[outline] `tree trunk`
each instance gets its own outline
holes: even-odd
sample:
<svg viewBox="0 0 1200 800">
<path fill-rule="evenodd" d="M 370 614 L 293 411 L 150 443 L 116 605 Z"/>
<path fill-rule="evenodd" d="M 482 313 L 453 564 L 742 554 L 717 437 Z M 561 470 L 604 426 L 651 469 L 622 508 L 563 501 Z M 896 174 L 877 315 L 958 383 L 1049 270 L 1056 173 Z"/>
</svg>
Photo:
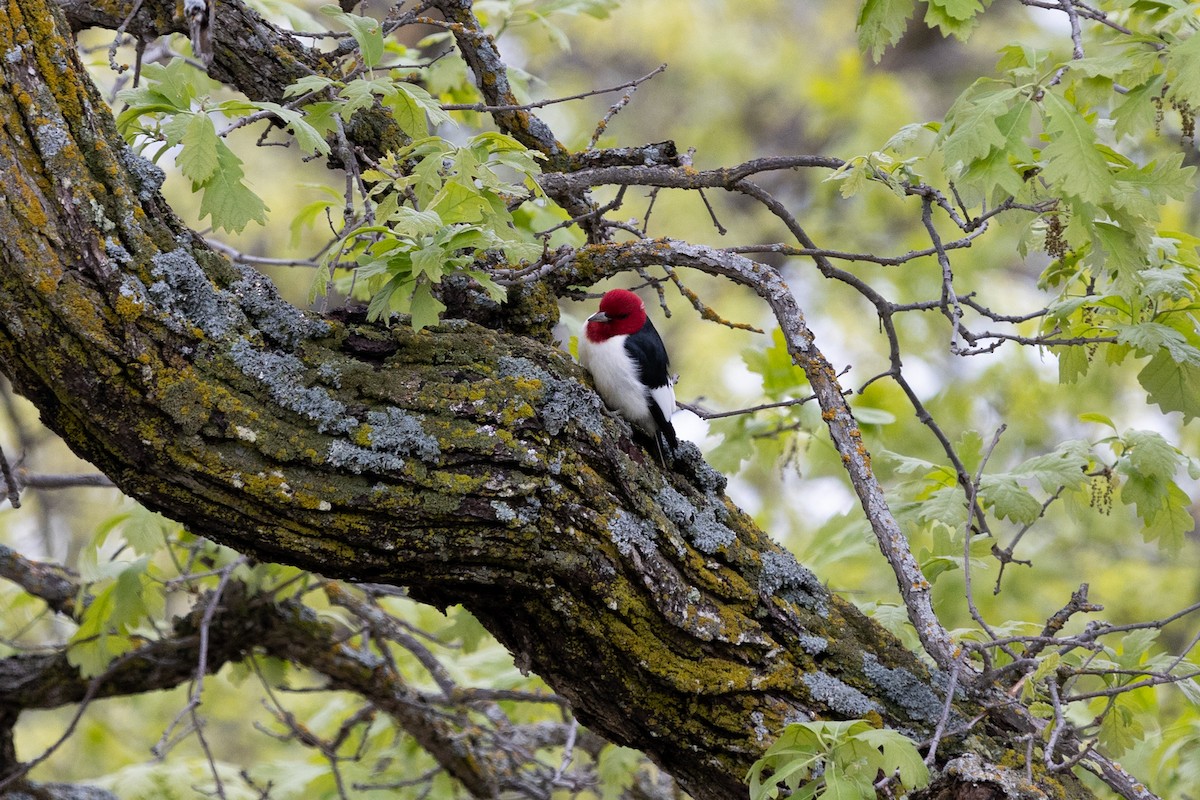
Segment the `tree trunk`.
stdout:
<svg viewBox="0 0 1200 800">
<path fill-rule="evenodd" d="M 817 718 L 866 718 L 925 740 L 944 712 L 944 683 L 885 631 L 825 588 L 723 496 L 723 482 L 688 445 L 673 472 L 660 469 L 606 413 L 570 357 L 539 340 L 452 320 L 421 332 L 305 313 L 281 301 L 265 277 L 227 263 L 177 220 L 157 192 L 161 173 L 127 149 L 77 59 L 71 33 L 61 13 L 41 0 L 9 0 L 0 10 L 0 114 L 4 196 L 0 208 L 0 368 L 68 444 L 141 502 L 238 551 L 341 578 L 395 583 L 435 606 L 462 603 L 527 666 L 568 699 L 581 721 L 615 742 L 644 750 L 701 800 L 744 796 L 743 774 L 787 722 Z M 945 760 L 976 751 L 981 767 L 937 788 L 931 797 L 974 797 L 949 787 L 1001 784 L 999 763 L 1012 754 L 1003 729 L 994 726 L 966 741 L 951 737 L 939 746 Z M 554 302 L 535 293 L 527 306 L 542 331 L 553 321 Z M 1088 797 L 1068 776 L 1038 778 L 1055 796 Z M 963 700 L 951 719 L 966 720 L 979 711 Z"/>
</svg>

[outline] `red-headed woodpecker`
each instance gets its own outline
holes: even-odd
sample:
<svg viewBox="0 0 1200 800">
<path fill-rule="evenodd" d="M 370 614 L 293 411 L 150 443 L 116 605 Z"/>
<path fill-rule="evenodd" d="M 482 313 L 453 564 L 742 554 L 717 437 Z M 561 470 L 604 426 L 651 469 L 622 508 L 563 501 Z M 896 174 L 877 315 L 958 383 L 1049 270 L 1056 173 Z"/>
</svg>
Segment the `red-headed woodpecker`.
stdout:
<svg viewBox="0 0 1200 800">
<path fill-rule="evenodd" d="M 662 454 L 663 443 L 672 454 L 677 444 L 675 430 L 670 420 L 676 406 L 667 353 L 662 340 L 646 313 L 642 300 L 630 290 L 614 289 L 603 296 L 597 313 L 588 318 L 578 348 L 580 363 L 591 373 L 597 390 L 608 407 L 617 411 L 631 423 L 654 439 Z"/>
</svg>

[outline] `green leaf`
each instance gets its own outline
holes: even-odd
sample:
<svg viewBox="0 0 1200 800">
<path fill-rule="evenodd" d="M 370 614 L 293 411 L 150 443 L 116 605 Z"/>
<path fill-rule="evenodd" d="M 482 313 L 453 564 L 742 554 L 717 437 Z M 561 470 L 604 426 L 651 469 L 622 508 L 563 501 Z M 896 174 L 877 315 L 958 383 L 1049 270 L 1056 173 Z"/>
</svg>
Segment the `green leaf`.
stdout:
<svg viewBox="0 0 1200 800">
<path fill-rule="evenodd" d="M 1187 362 L 1179 363 L 1165 350 L 1159 350 L 1138 374 L 1138 381 L 1147 392 L 1149 401 L 1155 403 L 1165 412 L 1178 411 L 1183 414 L 1185 422 L 1200 416 L 1200 366 Z"/>
<path fill-rule="evenodd" d="M 82 615 L 79 627 L 70 640 L 67 652 L 68 662 L 77 668 L 83 677 L 93 677 L 104 672 L 114 658 L 135 648 L 137 643 L 128 635 L 130 629 L 142 623 L 155 610 L 161 611 L 162 599 L 160 590 L 147 579 L 146 572 L 149 562 L 146 557 L 135 562 L 122 564 L 115 580 L 100 588 L 92 587 L 93 599 Z"/>
<path fill-rule="evenodd" d="M 386 317 L 391 313 L 393 296 L 404 284 L 411 284 L 411 280 L 404 276 L 399 276 L 388 281 L 376 292 L 370 298 L 367 311 L 367 318 L 370 323 Z"/>
<path fill-rule="evenodd" d="M 413 277 L 424 275 L 434 282 L 439 281 L 443 274 L 443 269 L 447 262 L 447 254 L 442 247 L 435 245 L 414 250 L 410 253 Z"/>
<path fill-rule="evenodd" d="M 1012 471 L 1013 475 L 1036 480 L 1042 489 L 1047 492 L 1054 492 L 1061 486 L 1069 489 L 1081 486 L 1088 481 L 1085 473 L 1091 462 L 1089 448 L 1086 442 L 1073 440 L 1061 444 L 1052 452 L 1026 460 Z M 1102 417 L 1102 415 L 1081 415 L 1081 419 L 1091 416 Z M 1090 421 L 1101 421 L 1096 418 Z"/>
<path fill-rule="evenodd" d="M 927 0 L 927 8 L 925 18 L 926 26 L 937 27 L 945 37 L 952 35 L 961 40 L 966 40 L 978 21 L 977 15 L 985 9 L 977 0 Z"/>
<path fill-rule="evenodd" d="M 1144 728 L 1137 715 L 1128 696 L 1119 695 L 1107 713 L 1100 719 L 1099 740 L 1101 745 L 1110 756 L 1118 757 L 1144 738 Z"/>
<path fill-rule="evenodd" d="M 135 507 L 126 517 L 121 529 L 121 536 L 139 556 L 150 555 L 163 549 L 168 539 L 182 530 L 178 524 L 139 505 Z"/>
<path fill-rule="evenodd" d="M 887 775 L 898 771 L 901 784 L 908 789 L 917 789 L 928 785 L 930 776 L 929 771 L 915 743 L 910 739 L 897 731 L 870 729 L 857 734 L 857 737 L 880 749 L 883 755 L 881 768 Z"/>
<path fill-rule="evenodd" d="M 319 7 L 320 14 L 337 20 L 348 28 L 358 44 L 363 58 L 364 66 L 373 67 L 379 64 L 384 50 L 384 43 L 380 24 L 377 20 L 348 13 L 342 10 L 338 5 L 330 4 Z"/>
<path fill-rule="evenodd" d="M 1043 681 L 1055 673 L 1061 664 L 1061 657 L 1059 653 L 1052 652 L 1041 660 L 1031 677 L 1029 683 L 1035 685 Z"/>
<path fill-rule="evenodd" d="M 411 319 L 413 329 L 419 331 L 426 327 L 436 325 L 440 318 L 440 314 L 446 310 L 446 306 L 433 296 L 431 286 L 428 282 L 421 282 L 417 284 L 412 298 L 411 309 Z"/>
<path fill-rule="evenodd" d="M 223 146 L 218 137 L 212 120 L 204 112 L 179 116 L 187 120 L 180 139 L 183 148 L 176 157 L 176 163 L 183 174 L 195 184 L 204 184 L 211 178 L 220 166 L 219 147 Z"/>
<path fill-rule="evenodd" d="M 1114 131 L 1118 139 L 1155 128 L 1158 110 L 1154 100 L 1161 95 L 1163 77 L 1159 75 L 1128 90 L 1115 105 L 1112 112 L 1112 117 L 1116 123 Z"/>
<path fill-rule="evenodd" d="M 1007 519 L 1019 524 L 1033 523 L 1041 514 L 1041 503 L 1013 478 L 1005 475 L 989 475 L 983 477 L 980 483 L 980 494 L 985 503 L 992 507 L 997 516 Z"/>
<path fill-rule="evenodd" d="M 331 149 L 322 132 L 307 119 L 307 114 L 301 111 L 290 109 L 275 103 L 261 102 L 253 104 L 263 110 L 268 110 L 276 114 L 285 124 L 286 129 L 292 133 L 301 149 L 312 154 L 328 155 L 331 153 Z"/>
<path fill-rule="evenodd" d="M 1090 203 L 1101 204 L 1109 197 L 1114 181 L 1106 159 L 1097 148 L 1095 130 L 1076 108 L 1053 92 L 1046 92 L 1042 99 L 1043 118 L 1049 142 L 1041 153 L 1045 163 L 1042 177 L 1065 195 L 1079 198 Z"/>
<path fill-rule="evenodd" d="M 1165 505 L 1149 522 L 1143 532 L 1143 538 L 1147 543 L 1157 541 L 1160 549 L 1170 555 L 1177 555 L 1182 548 L 1186 535 L 1195 528 L 1195 519 L 1190 512 L 1190 498 L 1176 483 L 1170 482 L 1167 487 L 1167 495 Z"/>
<path fill-rule="evenodd" d="M 857 194 L 875 177 L 876 171 L 874 167 L 866 158 L 858 157 L 849 160 L 844 164 L 825 178 L 825 182 L 838 182 L 841 196 L 847 199 Z"/>
<path fill-rule="evenodd" d="M 855 405 L 853 409 L 853 414 L 857 422 L 864 425 L 889 425 L 895 423 L 897 419 L 895 415 L 890 412 L 883 409 L 868 407 L 867 406 Z"/>
<path fill-rule="evenodd" d="M 772 334 L 772 344 L 765 349 L 747 349 L 742 352 L 742 359 L 749 371 L 761 377 L 763 395 L 772 400 L 779 400 L 784 397 L 796 394 L 798 389 L 807 386 L 807 379 L 803 371 L 794 364 L 782 332 L 777 329 Z"/>
<path fill-rule="evenodd" d="M 863 0 L 859 10 L 857 22 L 859 45 L 863 51 L 870 51 L 874 61 L 878 62 L 886 49 L 898 42 L 907 28 L 907 22 L 913 12 L 914 0 Z"/>
<path fill-rule="evenodd" d="M 1143 242 L 1139 241 L 1139 231 L 1130 229 L 1112 222 L 1095 220 L 1091 224 L 1094 245 L 1090 261 L 1098 268 L 1103 268 L 1113 272 L 1127 274 L 1135 272 L 1144 265 L 1146 248 Z M 1088 218 L 1093 220 L 1096 214 L 1090 213 Z"/>
<path fill-rule="evenodd" d="M 435 234 L 447 226 L 435 211 L 419 211 L 407 206 L 401 206 L 388 216 L 389 221 L 394 222 L 397 232 L 412 237 Z"/>
<path fill-rule="evenodd" d="M 1200 35 L 1193 33 L 1187 38 L 1168 47 L 1166 62 L 1170 98 L 1182 101 L 1192 107 L 1200 106 Z"/>
<path fill-rule="evenodd" d="M 865 794 L 860 781 L 855 780 L 841 770 L 835 765 L 829 765 L 824 776 L 825 786 L 824 791 L 818 796 L 824 800 L 870 800 L 871 795 Z"/>
<path fill-rule="evenodd" d="M 1159 635 L 1159 630 L 1150 628 L 1133 631 L 1121 638 L 1117 664 L 1121 667 L 1127 669 L 1135 668 L 1147 660 L 1151 649 Z"/>
<path fill-rule="evenodd" d="M 343 85 L 338 91 L 338 95 L 343 101 L 339 107 L 338 112 L 343 120 L 349 120 L 357 111 L 370 108 L 374 105 L 378 97 L 391 91 L 390 84 L 383 82 L 369 81 L 363 78 L 357 78 Z"/>
<path fill-rule="evenodd" d="M 447 225 L 463 222 L 479 222 L 489 209 L 487 202 L 478 192 L 459 183 L 446 183 L 428 204 L 427 210 L 436 212 Z"/>
<path fill-rule="evenodd" d="M 1123 467 L 1128 466 L 1123 471 L 1150 479 L 1169 480 L 1176 474 L 1181 464 L 1181 453 L 1158 432 L 1141 430 L 1129 430 L 1122 439 L 1125 449 Z"/>
<path fill-rule="evenodd" d="M 632 785 L 638 768 L 644 760 L 644 756 L 636 750 L 607 743 L 600 751 L 596 768 L 601 800 L 619 800 Z"/>
<path fill-rule="evenodd" d="M 142 66 L 142 77 L 148 84 L 153 86 L 153 91 L 171 103 L 178 110 L 189 110 L 193 100 L 202 95 L 209 93 L 219 85 L 200 70 L 195 69 L 186 58 L 174 57 L 164 65 L 151 63 Z"/>
<path fill-rule="evenodd" d="M 1117 197 L 1118 207 L 1122 207 L 1127 200 L 1129 193 L 1137 193 L 1137 197 L 1145 197 L 1150 203 L 1158 205 L 1164 204 L 1168 199 L 1183 200 L 1190 196 L 1194 188 L 1194 179 L 1196 170 L 1194 166 L 1183 166 L 1184 154 L 1174 153 L 1140 167 L 1131 165 L 1116 173 L 1116 187 L 1120 192 Z M 1151 212 L 1144 215 L 1150 218 Z"/>
<path fill-rule="evenodd" d="M 390 109 L 397 123 L 403 131 L 411 137 L 416 138 L 427 136 L 429 132 L 427 118 L 425 112 L 411 95 L 404 91 L 395 91 L 386 96 L 383 100 L 385 106 Z"/>
<path fill-rule="evenodd" d="M 446 611 L 451 623 L 438 631 L 438 638 L 447 644 L 456 643 L 461 644 L 462 652 L 469 655 L 477 651 L 484 642 L 488 639 L 489 635 L 474 615 L 460 606 L 456 606 Z"/>
<path fill-rule="evenodd" d="M 1200 350 L 1188 343 L 1184 335 L 1175 329 L 1157 322 L 1146 322 L 1133 325 L 1113 325 L 1119 343 L 1127 344 L 1137 349 L 1139 355 L 1148 356 L 1164 350 L 1178 363 L 1185 363 L 1195 366 L 1200 366 Z"/>
<path fill-rule="evenodd" d="M 1115 424 L 1109 416 L 1096 412 L 1088 412 L 1077 415 L 1079 420 L 1086 422 L 1092 422 L 1104 425 L 1116 431 L 1117 429 Z"/>
<path fill-rule="evenodd" d="M 396 81 L 395 86 L 397 96 L 403 95 L 420 110 L 427 114 L 431 123 L 435 126 L 446 124 L 453 124 L 453 118 L 446 111 L 441 108 L 441 104 L 421 86 L 405 81 Z M 419 135 L 424 136 L 426 132 L 423 119 L 418 127 Z"/>
<path fill-rule="evenodd" d="M 282 96 L 286 98 L 305 95 L 311 92 L 318 91 L 328 88 L 336 83 L 333 79 L 320 75 L 307 75 L 300 78 L 285 88 Z"/>
<path fill-rule="evenodd" d="M 939 139 L 948 169 L 963 171 L 974 162 L 988 156 L 994 148 L 1004 148 L 1017 121 L 1007 116 L 1013 111 L 1013 103 L 1025 89 L 987 78 L 978 80 L 958 97 L 949 111 Z M 999 121 L 1003 118 L 1008 119 L 1010 128 L 1006 131 L 1000 129 Z"/>
<path fill-rule="evenodd" d="M 1087 349 L 1083 347 L 1069 346 L 1051 348 L 1057 354 L 1059 369 L 1059 381 L 1063 384 L 1073 384 L 1088 373 L 1091 363 Z"/>
<path fill-rule="evenodd" d="M 203 188 L 199 214 L 201 218 L 211 214 L 212 226 L 234 232 L 241 232 L 252 221 L 265 224 L 267 207 L 260 197 L 251 190 L 242 180 L 241 160 L 218 138 L 217 144 L 218 166 L 209 180 L 199 188 Z"/>
</svg>

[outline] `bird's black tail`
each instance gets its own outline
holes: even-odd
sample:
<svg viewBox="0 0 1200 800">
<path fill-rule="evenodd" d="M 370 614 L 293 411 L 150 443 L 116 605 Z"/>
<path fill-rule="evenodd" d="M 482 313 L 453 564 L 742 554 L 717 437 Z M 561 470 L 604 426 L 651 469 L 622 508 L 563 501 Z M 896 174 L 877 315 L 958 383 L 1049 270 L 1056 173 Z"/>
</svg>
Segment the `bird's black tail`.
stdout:
<svg viewBox="0 0 1200 800">
<path fill-rule="evenodd" d="M 678 443 L 676 432 L 670 420 L 666 418 L 661 409 L 654 401 L 649 403 L 650 412 L 656 427 L 654 438 L 660 461 L 665 467 L 666 463 L 666 455 L 669 454 L 673 459 Z"/>
</svg>

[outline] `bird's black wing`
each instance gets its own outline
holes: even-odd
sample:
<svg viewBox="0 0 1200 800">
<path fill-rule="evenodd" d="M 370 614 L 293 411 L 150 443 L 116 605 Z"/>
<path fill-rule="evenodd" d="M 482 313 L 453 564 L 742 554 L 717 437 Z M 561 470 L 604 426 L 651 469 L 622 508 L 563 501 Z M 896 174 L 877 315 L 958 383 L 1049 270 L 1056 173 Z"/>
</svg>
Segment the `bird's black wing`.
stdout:
<svg viewBox="0 0 1200 800">
<path fill-rule="evenodd" d="M 651 415 L 657 427 L 657 432 L 666 443 L 670 451 L 674 453 L 677 443 L 675 430 L 669 418 L 651 395 L 651 390 L 670 384 L 669 360 L 664 343 L 648 317 L 645 323 L 639 331 L 626 339 L 625 346 L 633 359 L 641 368 L 641 379 L 646 388 L 646 397 Z"/>
</svg>

